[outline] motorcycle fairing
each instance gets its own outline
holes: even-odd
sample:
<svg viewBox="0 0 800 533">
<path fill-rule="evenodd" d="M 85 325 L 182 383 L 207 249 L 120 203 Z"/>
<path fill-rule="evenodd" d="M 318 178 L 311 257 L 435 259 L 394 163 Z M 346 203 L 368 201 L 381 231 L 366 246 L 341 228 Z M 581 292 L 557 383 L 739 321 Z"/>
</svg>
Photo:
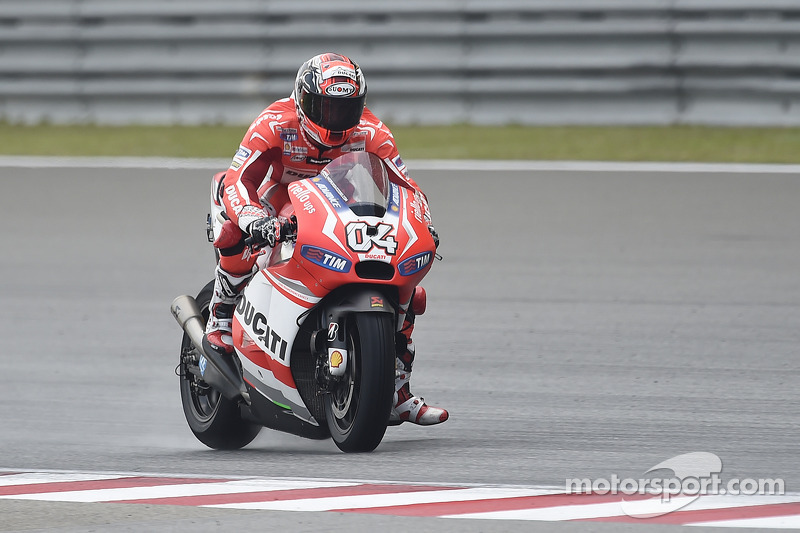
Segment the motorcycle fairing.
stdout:
<svg viewBox="0 0 800 533">
<path fill-rule="evenodd" d="M 260 394 L 299 418 L 314 425 L 319 425 L 307 408 L 299 394 L 290 367 L 292 348 L 303 320 L 296 320 L 297 316 L 305 316 L 306 310 L 320 299 L 312 295 L 303 287 L 304 292 L 297 291 L 300 284 L 265 270 L 259 272 L 245 289 L 235 310 L 233 324 L 233 334 L 234 346 L 241 362 L 245 381 Z M 303 300 L 285 295 L 288 289 L 302 296 Z"/>
</svg>

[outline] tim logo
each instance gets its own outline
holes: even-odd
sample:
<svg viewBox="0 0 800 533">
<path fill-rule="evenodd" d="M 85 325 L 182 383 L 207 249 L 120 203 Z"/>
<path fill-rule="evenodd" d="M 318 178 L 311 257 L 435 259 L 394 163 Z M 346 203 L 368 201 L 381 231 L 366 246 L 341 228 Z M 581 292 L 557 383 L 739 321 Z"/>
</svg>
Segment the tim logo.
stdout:
<svg viewBox="0 0 800 533">
<path fill-rule="evenodd" d="M 401 262 L 398 266 L 398 270 L 402 276 L 408 276 L 416 273 L 423 269 L 430 263 L 432 256 L 431 252 L 423 252 Z"/>
<path fill-rule="evenodd" d="M 301 255 L 312 262 L 327 269 L 339 272 L 349 272 L 352 262 L 346 258 L 324 249 L 307 245 L 303 245 L 301 249 Z"/>
<path fill-rule="evenodd" d="M 370 225 L 365 222 L 360 221 L 349 223 L 346 228 L 348 246 L 354 251 L 360 253 L 365 253 L 369 252 L 376 247 L 385 250 L 387 254 L 392 255 L 396 254 L 398 244 L 395 238 L 389 234 L 394 228 L 392 225 L 381 222 L 374 226 Z"/>
</svg>

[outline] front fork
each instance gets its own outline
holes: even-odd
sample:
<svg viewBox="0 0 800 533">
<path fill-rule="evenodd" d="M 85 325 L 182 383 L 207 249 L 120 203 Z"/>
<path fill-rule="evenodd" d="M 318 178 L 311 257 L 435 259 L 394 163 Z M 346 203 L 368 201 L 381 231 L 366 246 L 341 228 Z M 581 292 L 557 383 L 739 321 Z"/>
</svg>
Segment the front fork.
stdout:
<svg viewBox="0 0 800 533">
<path fill-rule="evenodd" d="M 326 314 L 327 327 L 315 331 L 311 337 L 311 352 L 316 358 L 316 377 L 318 385 L 323 392 L 331 391 L 345 374 L 347 370 L 350 355 L 347 348 L 346 314 L 338 312 Z"/>
<path fill-rule="evenodd" d="M 385 293 L 368 286 L 343 286 L 330 295 L 319 322 L 319 329 L 312 333 L 310 341 L 310 351 L 316 358 L 316 379 L 321 392 L 330 392 L 341 382 L 344 377 L 349 375 L 348 368 L 353 366 L 352 355 L 348 350 L 347 341 L 349 336 L 347 329 L 350 315 L 354 313 L 384 313 L 392 315 L 393 320 L 397 318 L 398 313 L 397 296 L 390 293 Z"/>
</svg>

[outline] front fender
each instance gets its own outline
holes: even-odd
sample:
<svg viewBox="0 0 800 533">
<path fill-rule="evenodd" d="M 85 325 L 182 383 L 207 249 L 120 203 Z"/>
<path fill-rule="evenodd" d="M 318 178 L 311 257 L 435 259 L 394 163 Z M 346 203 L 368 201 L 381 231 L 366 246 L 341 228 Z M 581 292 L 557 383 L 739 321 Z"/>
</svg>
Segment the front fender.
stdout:
<svg viewBox="0 0 800 533">
<path fill-rule="evenodd" d="M 352 284 L 338 288 L 326 297 L 322 306 L 325 315 L 329 319 L 331 315 L 340 316 L 356 312 L 371 312 L 396 314 L 398 305 L 398 296 L 396 288 L 389 286 L 381 286 Z"/>
<path fill-rule="evenodd" d="M 397 323 L 398 301 L 398 292 L 396 288 L 389 286 L 378 286 L 363 284 L 353 284 L 340 287 L 325 297 L 319 307 L 321 311 L 317 330 L 311 334 L 311 352 L 317 355 L 328 358 L 328 371 L 326 375 L 343 375 L 347 365 L 347 340 L 346 329 L 351 315 L 365 313 L 390 314 L 393 323 Z M 331 361 L 331 357 L 338 352 L 338 356 L 345 356 L 345 364 L 341 365 L 335 361 Z"/>
</svg>

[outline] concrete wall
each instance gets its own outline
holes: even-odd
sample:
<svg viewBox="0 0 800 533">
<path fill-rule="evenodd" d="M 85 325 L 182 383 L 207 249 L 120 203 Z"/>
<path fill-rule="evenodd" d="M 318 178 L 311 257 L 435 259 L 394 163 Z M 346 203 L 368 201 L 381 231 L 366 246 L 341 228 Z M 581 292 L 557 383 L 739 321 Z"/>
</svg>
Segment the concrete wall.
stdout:
<svg viewBox="0 0 800 533">
<path fill-rule="evenodd" d="M 306 58 L 323 51 L 345 52 L 362 65 L 369 85 L 368 105 L 392 123 L 563 124 L 667 124 L 671 123 L 800 125 L 800 0 L 409 0 L 394 2 L 296 0 L 290 1 L 242 0 L 0 0 L 0 118 L 11 122 L 180 123 L 246 123 L 271 101 L 289 94 L 297 68 Z"/>
</svg>

